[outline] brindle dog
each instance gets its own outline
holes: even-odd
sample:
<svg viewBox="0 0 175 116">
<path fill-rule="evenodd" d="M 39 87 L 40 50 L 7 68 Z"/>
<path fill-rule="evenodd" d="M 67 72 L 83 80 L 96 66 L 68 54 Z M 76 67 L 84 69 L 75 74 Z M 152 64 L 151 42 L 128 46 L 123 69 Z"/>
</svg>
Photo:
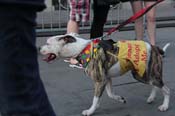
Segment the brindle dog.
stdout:
<svg viewBox="0 0 175 116">
<path fill-rule="evenodd" d="M 92 40 L 82 39 L 79 35 L 75 34 L 65 34 L 67 35 L 56 36 L 52 37 L 47 40 L 47 44 L 41 47 L 40 52 L 44 55 L 49 55 L 45 60 L 50 61 L 56 58 L 73 58 L 80 66 L 84 68 L 87 75 L 91 77 L 94 82 L 95 89 L 93 101 L 91 107 L 88 109 L 83 111 L 82 114 L 88 116 L 92 115 L 99 105 L 99 100 L 105 88 L 109 97 L 120 102 L 125 103 L 125 98 L 115 94 L 112 90 L 112 77 L 116 77 L 121 75 L 128 71 L 132 72 L 134 78 L 143 83 L 152 85 L 153 87 L 150 95 L 147 100 L 148 104 L 149 103 L 153 102 L 156 96 L 157 89 L 161 89 L 164 97 L 163 104 L 158 107 L 159 111 L 164 111 L 168 110 L 169 104 L 170 95 L 170 91 L 168 87 L 163 83 L 162 78 L 162 55 L 163 51 L 156 46 L 152 46 L 146 42 L 140 41 L 119 41 L 115 42 L 111 40 L 104 41 L 96 39 L 97 40 Z"/>
</svg>

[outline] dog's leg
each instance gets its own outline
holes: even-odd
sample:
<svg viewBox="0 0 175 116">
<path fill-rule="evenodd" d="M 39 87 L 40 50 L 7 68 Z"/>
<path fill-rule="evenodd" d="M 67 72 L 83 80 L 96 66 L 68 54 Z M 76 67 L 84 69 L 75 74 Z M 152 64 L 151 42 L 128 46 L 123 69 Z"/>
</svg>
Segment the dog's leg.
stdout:
<svg viewBox="0 0 175 116">
<path fill-rule="evenodd" d="M 112 66 L 109 70 L 107 74 L 107 78 L 117 77 L 120 76 L 120 69 L 121 71 L 120 63 L 118 62 Z"/>
<path fill-rule="evenodd" d="M 164 96 L 164 99 L 163 104 L 158 107 L 158 108 L 160 111 L 164 111 L 168 110 L 169 106 L 170 94 L 170 89 L 166 86 L 164 85 L 161 89 L 162 92 Z"/>
<path fill-rule="evenodd" d="M 89 116 L 94 113 L 94 112 L 99 105 L 99 97 L 95 96 L 94 96 L 92 105 L 91 106 L 88 110 L 85 110 L 81 113 L 85 116 Z"/>
<path fill-rule="evenodd" d="M 124 97 L 120 96 L 114 94 L 112 90 L 112 81 L 113 80 L 109 79 L 106 86 L 107 95 L 111 98 L 117 101 L 119 101 L 123 103 L 126 103 L 126 99 L 125 101 Z"/>
<path fill-rule="evenodd" d="M 95 91 L 92 105 L 91 106 L 88 110 L 85 110 L 81 113 L 83 114 L 81 115 L 88 116 L 92 115 L 99 106 L 99 100 L 104 90 L 106 83 L 107 82 L 95 82 Z"/>
<path fill-rule="evenodd" d="M 149 97 L 148 96 L 147 103 L 149 103 L 149 104 L 153 102 L 156 96 L 156 93 L 158 89 L 158 87 L 154 86 L 153 86 L 152 90 Z"/>
</svg>

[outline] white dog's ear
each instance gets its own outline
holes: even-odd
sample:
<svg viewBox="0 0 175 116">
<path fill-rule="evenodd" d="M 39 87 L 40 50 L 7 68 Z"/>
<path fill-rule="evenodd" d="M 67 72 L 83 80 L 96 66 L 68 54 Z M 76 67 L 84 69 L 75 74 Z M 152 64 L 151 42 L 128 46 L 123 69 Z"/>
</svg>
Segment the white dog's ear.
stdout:
<svg viewBox="0 0 175 116">
<path fill-rule="evenodd" d="M 52 38 L 48 38 L 46 42 L 48 44 L 52 44 L 57 42 L 57 40 L 55 38 L 51 37 Z"/>
<path fill-rule="evenodd" d="M 64 40 L 66 44 L 67 43 L 71 43 L 76 42 L 76 39 L 72 36 L 69 35 L 62 37 L 58 40 Z"/>
</svg>

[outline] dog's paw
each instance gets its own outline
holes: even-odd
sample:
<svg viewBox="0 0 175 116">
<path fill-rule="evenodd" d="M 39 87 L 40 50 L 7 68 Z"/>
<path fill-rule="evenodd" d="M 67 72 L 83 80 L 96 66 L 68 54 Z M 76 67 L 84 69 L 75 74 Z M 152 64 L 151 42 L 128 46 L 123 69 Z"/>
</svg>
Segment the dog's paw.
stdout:
<svg viewBox="0 0 175 116">
<path fill-rule="evenodd" d="M 123 97 L 121 97 L 120 102 L 121 102 L 125 104 L 126 102 L 125 98 Z"/>
<path fill-rule="evenodd" d="M 154 98 L 150 97 L 147 99 L 147 103 L 150 104 L 154 101 Z"/>
<path fill-rule="evenodd" d="M 89 116 L 93 113 L 92 112 L 88 110 L 84 110 L 82 113 L 83 116 Z"/>
<path fill-rule="evenodd" d="M 126 103 L 126 101 L 124 97 L 115 95 L 113 98 L 118 101 L 122 103 Z"/>
<path fill-rule="evenodd" d="M 162 105 L 158 107 L 159 111 L 164 112 L 168 110 L 168 106 L 164 105 Z"/>
</svg>

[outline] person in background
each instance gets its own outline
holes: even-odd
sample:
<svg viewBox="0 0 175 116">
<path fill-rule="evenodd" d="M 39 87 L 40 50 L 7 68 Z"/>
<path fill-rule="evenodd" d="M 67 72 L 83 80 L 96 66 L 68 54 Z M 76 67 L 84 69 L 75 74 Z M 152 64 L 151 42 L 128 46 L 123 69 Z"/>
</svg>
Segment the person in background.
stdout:
<svg viewBox="0 0 175 116">
<path fill-rule="evenodd" d="M 69 20 L 67 24 L 67 33 L 75 33 L 79 34 L 79 30 L 80 22 L 84 22 L 83 23 L 88 21 L 89 20 L 90 12 L 90 0 L 69 0 L 70 10 L 70 16 Z M 76 62 L 76 60 L 72 58 L 68 59 L 66 59 L 63 61 L 68 62 L 72 62 L 72 63 Z"/>
<path fill-rule="evenodd" d="M 104 25 L 106 22 L 108 14 L 108 12 L 110 8 L 110 6 L 108 5 L 98 5 L 97 0 L 94 0 L 93 9 L 93 14 L 94 14 L 92 23 L 90 33 L 90 38 L 93 39 L 99 37 L 101 37 L 102 36 L 104 31 L 103 32 Z"/>
<path fill-rule="evenodd" d="M 108 2 L 108 0 L 94 0 L 93 9 L 93 14 L 94 14 L 92 23 L 90 33 L 90 38 L 92 39 L 97 38 L 103 36 L 104 28 L 104 26 L 106 22 L 109 10 L 110 10 L 110 5 L 107 3 L 105 2 Z M 115 4 L 112 5 L 116 5 L 120 3 L 128 2 L 130 0 L 113 0 Z M 111 0 L 109 1 L 110 2 Z"/>
<path fill-rule="evenodd" d="M 45 8 L 44 0 L 0 0 L 0 31 L 1 29 L 0 36 L 0 108 L 1 116 L 56 116 L 50 103 L 41 79 L 40 77 L 38 63 L 37 59 L 36 38 L 35 28 L 36 24 L 35 20 L 36 18 L 36 12 L 41 11 Z"/>
<path fill-rule="evenodd" d="M 149 39 L 151 44 L 154 45 L 155 45 L 156 33 L 156 24 L 155 20 L 156 12 L 156 8 L 154 7 L 146 14 L 147 24 L 147 30 Z M 148 1 L 144 0 L 146 1 L 142 0 L 144 1 L 140 0 L 131 0 L 131 4 L 133 11 L 133 13 L 135 13 L 142 9 L 144 4 L 145 7 L 147 7 L 155 3 L 157 1 L 155 0 L 146 0 Z M 135 22 L 135 27 L 136 39 L 139 40 L 143 40 L 144 32 L 143 19 L 142 17 L 138 19 Z"/>
<path fill-rule="evenodd" d="M 67 33 L 71 33 L 71 32 L 75 33 L 79 33 L 79 23 L 82 22 L 87 22 L 89 20 L 90 8 L 90 0 L 69 0 L 70 8 L 70 18 L 67 24 Z"/>
</svg>

